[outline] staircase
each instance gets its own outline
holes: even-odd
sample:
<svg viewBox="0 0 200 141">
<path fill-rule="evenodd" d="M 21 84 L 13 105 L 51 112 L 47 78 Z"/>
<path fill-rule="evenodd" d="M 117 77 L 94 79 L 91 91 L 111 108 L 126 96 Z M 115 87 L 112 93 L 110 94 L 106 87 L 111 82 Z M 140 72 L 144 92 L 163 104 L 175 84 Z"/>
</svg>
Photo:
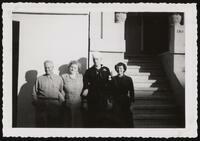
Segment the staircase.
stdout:
<svg viewBox="0 0 200 141">
<path fill-rule="evenodd" d="M 179 121 L 178 110 L 174 101 L 171 89 L 168 82 L 159 60 L 156 56 L 146 55 L 136 55 L 138 56 L 127 55 L 127 69 L 126 74 L 132 78 L 134 84 L 135 94 L 135 100 L 132 113 L 133 111 L 134 127 L 137 128 L 179 128 L 180 126 Z"/>
</svg>

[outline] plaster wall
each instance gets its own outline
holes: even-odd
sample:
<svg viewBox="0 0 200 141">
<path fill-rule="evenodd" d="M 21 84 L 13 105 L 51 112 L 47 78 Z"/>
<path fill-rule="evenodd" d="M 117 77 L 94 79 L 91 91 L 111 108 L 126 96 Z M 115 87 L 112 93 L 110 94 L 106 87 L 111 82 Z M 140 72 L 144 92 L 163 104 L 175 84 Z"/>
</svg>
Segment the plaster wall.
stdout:
<svg viewBox="0 0 200 141">
<path fill-rule="evenodd" d="M 88 15 L 51 15 L 17 14 L 13 14 L 13 20 L 20 21 L 19 42 L 19 64 L 18 87 L 18 113 L 17 117 L 18 127 L 34 127 L 34 108 L 31 103 L 33 98 L 31 96 L 34 83 L 37 77 L 44 74 L 44 70 L 43 63 L 46 60 L 52 60 L 54 63 L 54 70 L 55 74 L 62 74 L 67 72 L 67 64 L 72 60 L 78 60 L 82 63 L 82 67 L 81 71 L 83 74 L 87 66 L 88 50 Z"/>
<path fill-rule="evenodd" d="M 90 18 L 91 23 L 89 24 L 91 25 L 90 36 L 91 41 L 90 48 L 91 51 L 95 51 L 114 52 L 124 52 L 125 50 L 124 30 L 124 22 L 120 23 L 115 23 L 114 17 L 115 18 L 114 12 L 94 12 L 96 13 L 91 13 Z"/>
</svg>

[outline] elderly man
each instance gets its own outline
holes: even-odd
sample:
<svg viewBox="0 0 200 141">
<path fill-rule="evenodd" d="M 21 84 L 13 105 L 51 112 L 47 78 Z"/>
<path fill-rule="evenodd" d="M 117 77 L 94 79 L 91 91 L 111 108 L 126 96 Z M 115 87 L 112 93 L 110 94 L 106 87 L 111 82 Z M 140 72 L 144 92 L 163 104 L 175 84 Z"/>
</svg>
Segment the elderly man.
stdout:
<svg viewBox="0 0 200 141">
<path fill-rule="evenodd" d="M 37 126 L 42 127 L 59 127 L 60 125 L 60 112 L 61 104 L 64 100 L 63 86 L 63 82 L 60 76 L 57 75 L 53 73 L 53 70 L 54 66 L 52 61 L 47 60 L 47 61 L 44 62 L 44 66 L 45 74 L 39 77 L 38 78 L 33 89 L 33 104 L 35 105 L 36 109 L 36 122 Z"/>
<path fill-rule="evenodd" d="M 100 127 L 104 126 L 103 123 L 102 123 L 105 118 L 106 113 L 108 106 L 109 95 L 110 95 L 109 85 L 111 77 L 109 69 L 101 64 L 102 58 L 101 54 L 98 52 L 94 52 L 92 55 L 94 65 L 86 71 L 83 77 L 84 84 L 82 96 L 84 98 L 86 98 L 88 106 L 88 116 L 89 122 L 88 120 L 89 125 L 87 126 L 92 127 Z"/>
</svg>

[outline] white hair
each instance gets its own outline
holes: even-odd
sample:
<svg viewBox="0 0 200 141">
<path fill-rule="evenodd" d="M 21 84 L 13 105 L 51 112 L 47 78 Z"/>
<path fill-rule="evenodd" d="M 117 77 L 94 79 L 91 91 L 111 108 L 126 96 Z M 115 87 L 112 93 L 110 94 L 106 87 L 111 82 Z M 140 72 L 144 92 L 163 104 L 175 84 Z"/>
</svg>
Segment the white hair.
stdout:
<svg viewBox="0 0 200 141">
<path fill-rule="evenodd" d="M 93 52 L 92 55 L 93 58 L 102 58 L 102 54 L 99 52 Z"/>
<path fill-rule="evenodd" d="M 44 65 L 48 63 L 49 63 L 53 65 L 53 61 L 49 60 L 45 60 L 47 61 L 44 61 Z"/>
</svg>

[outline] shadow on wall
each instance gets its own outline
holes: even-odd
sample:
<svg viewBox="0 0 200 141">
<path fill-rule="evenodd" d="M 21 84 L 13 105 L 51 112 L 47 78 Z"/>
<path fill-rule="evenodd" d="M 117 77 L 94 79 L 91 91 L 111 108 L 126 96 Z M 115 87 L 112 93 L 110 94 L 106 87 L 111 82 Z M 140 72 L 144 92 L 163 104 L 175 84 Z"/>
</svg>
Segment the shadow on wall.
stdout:
<svg viewBox="0 0 200 141">
<path fill-rule="evenodd" d="M 37 78 L 37 74 L 38 74 L 36 70 L 28 70 L 25 75 L 25 79 L 26 83 L 22 85 L 22 86 L 17 97 L 17 104 L 18 102 L 17 109 L 17 127 L 35 127 L 35 110 L 33 105 L 32 104 L 32 97 L 33 87 Z M 84 74 L 86 70 L 87 66 L 87 58 L 82 58 L 78 59 L 78 61 L 81 65 L 79 72 L 82 74 Z M 65 73 L 69 73 L 68 70 L 68 65 L 70 64 L 64 64 L 59 67 L 59 75 L 61 75 Z"/>
<path fill-rule="evenodd" d="M 82 74 L 84 74 L 87 68 L 87 58 L 83 57 L 77 60 L 81 65 L 79 69 L 79 72 Z M 64 64 L 65 65 L 62 65 L 58 68 L 59 72 L 59 74 L 60 76 L 66 73 L 69 73 L 69 69 L 68 68 L 69 64 Z M 68 62 L 70 63 L 72 61 Z"/>
<path fill-rule="evenodd" d="M 81 65 L 79 72 L 82 74 L 84 74 L 87 68 L 87 58 L 81 57 L 83 58 L 78 59 L 78 61 Z"/>
<path fill-rule="evenodd" d="M 172 74 L 171 83 L 171 87 L 173 87 L 173 90 L 176 95 L 175 94 L 176 100 L 178 103 L 179 108 L 180 108 L 178 112 L 179 112 L 179 118 L 180 126 L 184 128 L 185 126 L 185 88 L 181 83 L 181 79 L 177 77 L 179 76 L 177 75 L 181 75 L 183 72 L 184 71 L 180 72 L 175 72 L 176 69 L 174 68 L 177 67 L 175 63 L 175 58 L 173 54 L 172 58 L 173 62 L 173 70 L 171 70 Z"/>
<path fill-rule="evenodd" d="M 185 126 L 185 88 L 181 85 L 180 81 L 177 76 L 176 72 L 174 71 L 176 69 L 173 67 L 177 67 L 175 63 L 174 65 L 174 55 L 168 52 L 166 53 L 165 53 L 160 56 L 162 61 L 163 66 L 169 82 L 170 82 L 170 87 L 172 88 L 174 99 L 176 102 L 179 109 L 178 111 L 179 115 L 179 123 L 181 128 L 184 128 Z M 183 72 L 177 72 L 177 73 L 181 74 Z"/>
<path fill-rule="evenodd" d="M 18 97 L 18 104 L 17 123 L 17 127 L 34 127 L 35 125 L 35 112 L 34 108 L 32 104 L 32 97 L 33 87 L 35 82 L 37 78 L 37 71 L 35 70 L 28 70 L 25 75 L 25 79 L 26 83 L 22 85 L 22 86 L 19 92 Z"/>
<path fill-rule="evenodd" d="M 68 64 L 63 64 L 65 65 L 62 65 L 58 68 L 59 72 L 59 74 L 60 76 L 66 73 L 69 73 L 68 66 Z"/>
</svg>

